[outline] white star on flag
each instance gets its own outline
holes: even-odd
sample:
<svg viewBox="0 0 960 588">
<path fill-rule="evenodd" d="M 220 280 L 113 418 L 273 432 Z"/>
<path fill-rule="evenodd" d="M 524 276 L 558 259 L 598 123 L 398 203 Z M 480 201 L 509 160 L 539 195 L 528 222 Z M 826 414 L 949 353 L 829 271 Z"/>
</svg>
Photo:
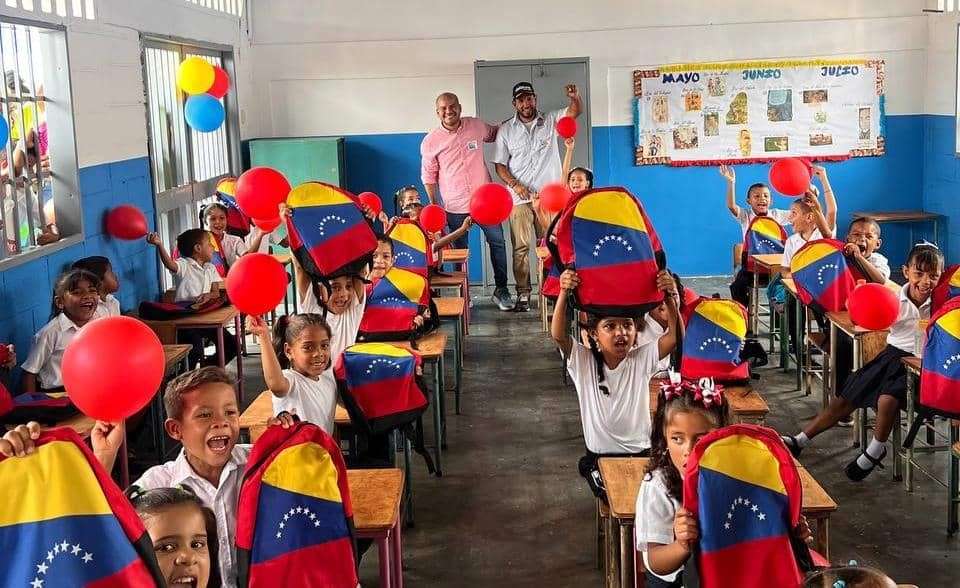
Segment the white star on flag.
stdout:
<svg viewBox="0 0 960 588">
<path fill-rule="evenodd" d="M 82 560 L 84 563 L 88 563 L 93 560 L 93 556 L 91 553 L 85 552 L 83 558 L 82 556 Z"/>
<path fill-rule="evenodd" d="M 46 559 L 49 561 L 53 561 L 54 557 L 54 553 L 52 551 L 48 551 Z"/>
<path fill-rule="evenodd" d="M 31 583 L 31 587 L 34 588 L 42 588 L 43 584 L 43 580 L 41 580 L 38 578 L 34 578 L 34 579 Z"/>
<path fill-rule="evenodd" d="M 316 518 L 316 514 L 312 513 L 311 513 L 309 517 L 311 520 L 315 520 Z"/>
<path fill-rule="evenodd" d="M 757 512 L 759 508 L 756 504 L 754 504 L 751 509 L 753 512 Z"/>
<path fill-rule="evenodd" d="M 728 530 L 730 529 L 731 525 L 729 522 L 725 522 L 727 523 L 724 523 L 724 528 Z"/>
<path fill-rule="evenodd" d="M 321 526 L 320 525 L 320 521 L 318 520 L 314 522 L 314 526 L 317 527 Z"/>
<path fill-rule="evenodd" d="M 299 506 L 295 509 L 297 514 L 301 514 L 302 512 L 302 507 L 299 507 Z"/>
<path fill-rule="evenodd" d="M 285 521 L 289 520 L 290 516 L 289 514 L 284 514 L 283 519 Z"/>
<path fill-rule="evenodd" d="M 766 515 L 762 512 L 757 515 L 759 520 L 761 521 L 765 520 Z"/>
<path fill-rule="evenodd" d="M 279 528 L 282 529 L 285 527 L 285 523 L 281 522 L 279 524 Z"/>
<path fill-rule="evenodd" d="M 65 540 L 60 544 L 61 550 L 61 551 L 66 552 L 69 547 L 69 543 Z"/>
<path fill-rule="evenodd" d="M 59 544 L 55 544 L 55 546 L 53 552 L 55 554 L 59 554 L 60 552 L 60 548 Z"/>
<path fill-rule="evenodd" d="M 77 545 L 74 545 L 71 551 L 72 555 L 77 555 L 81 550 L 81 548 L 79 544 L 75 544 Z"/>
<path fill-rule="evenodd" d="M 40 574 L 45 574 L 48 568 L 47 564 L 46 564 L 42 562 L 39 564 L 37 564 L 37 573 Z"/>
<path fill-rule="evenodd" d="M 280 539 L 282 535 L 279 531 L 276 535 L 276 538 L 279 539 Z"/>
</svg>

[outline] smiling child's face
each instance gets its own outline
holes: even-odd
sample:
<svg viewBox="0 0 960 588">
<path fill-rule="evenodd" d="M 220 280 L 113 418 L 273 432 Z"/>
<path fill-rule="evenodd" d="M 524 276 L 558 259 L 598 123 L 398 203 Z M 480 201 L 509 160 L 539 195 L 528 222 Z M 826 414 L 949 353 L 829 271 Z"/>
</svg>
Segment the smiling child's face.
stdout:
<svg viewBox="0 0 960 588">
<path fill-rule="evenodd" d="M 167 507 L 158 512 L 143 517 L 144 525 L 150 537 L 159 567 L 167 587 L 179 587 L 206 588 L 209 581 L 211 564 L 206 527 L 202 512 L 196 504 L 183 503 Z"/>
<path fill-rule="evenodd" d="M 189 462 L 196 470 L 198 466 L 211 469 L 222 469 L 229 460 L 233 449 L 239 437 L 239 412 L 234 387 L 220 382 L 203 383 L 182 395 L 182 413 L 179 419 L 167 418 L 166 427 L 171 437 L 181 442 Z"/>
</svg>

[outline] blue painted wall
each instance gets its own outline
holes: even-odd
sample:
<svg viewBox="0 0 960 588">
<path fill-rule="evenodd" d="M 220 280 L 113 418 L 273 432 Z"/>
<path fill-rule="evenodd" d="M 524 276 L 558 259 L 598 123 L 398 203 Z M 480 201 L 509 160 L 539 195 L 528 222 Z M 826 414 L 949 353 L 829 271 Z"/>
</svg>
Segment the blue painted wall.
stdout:
<svg viewBox="0 0 960 588">
<path fill-rule="evenodd" d="M 75 260 L 89 255 L 102 255 L 109 258 L 120 281 L 119 299 L 123 310 L 134 309 L 141 300 L 155 300 L 159 293 L 156 252 L 144 240 L 124 241 L 113 239 L 103 233 L 103 215 L 112 207 L 126 203 L 135 205 L 144 212 L 150 227 L 154 231 L 154 206 L 148 158 L 144 157 L 83 168 L 79 171 L 79 179 L 85 231 L 84 242 L 4 271 L 0 272 L 0 342 L 15 343 L 20 363 L 27 357 L 33 334 L 49 321 L 53 286 L 58 276 Z"/>
<path fill-rule="evenodd" d="M 924 165 L 923 182 L 923 202 L 924 210 L 946 215 L 946 229 L 941 229 L 941 234 L 946 231 L 947 263 L 960 263 L 960 198 L 960 160 L 956 155 L 955 132 L 955 120 L 953 116 L 941 116 L 929 115 L 924 117 L 923 150 Z M 945 240 L 941 237 L 941 244 Z"/>
<path fill-rule="evenodd" d="M 634 166 L 632 132 L 630 125 L 593 128 L 594 168 L 597 185 L 620 185 L 629 189 L 642 200 L 664 244 L 671 267 L 682 275 L 717 275 L 730 273 L 732 266 L 732 245 L 740 240 L 738 225 L 730 217 L 724 206 L 725 183 L 715 168 L 697 167 Z M 949 121 L 949 150 L 940 132 L 936 144 L 944 154 L 949 154 L 949 183 L 938 184 L 937 203 L 946 208 L 945 194 L 960 182 L 956 160 L 953 155 L 952 117 L 929 117 L 918 115 L 888 116 L 886 125 L 887 153 L 884 157 L 858 158 L 826 166 L 839 203 L 839 229 L 842 236 L 854 210 L 918 210 L 924 203 L 924 128 L 944 126 Z M 393 211 L 392 197 L 395 190 L 405 184 L 419 184 L 419 146 L 424 133 L 353 135 L 345 138 L 347 188 L 355 192 L 371 190 L 380 194 L 388 211 Z M 908 247 L 908 231 L 906 226 L 885 225 L 883 251 L 897 264 Z M 745 202 L 745 188 L 754 182 L 766 181 L 769 166 L 765 165 L 737 166 L 739 202 Z M 478 254 L 471 257 L 471 278 L 477 281 L 481 275 L 481 261 Z M 482 236 L 477 228 L 471 232 L 471 249 L 479 251 Z M 776 196 L 774 206 L 788 208 L 790 199 Z"/>
</svg>

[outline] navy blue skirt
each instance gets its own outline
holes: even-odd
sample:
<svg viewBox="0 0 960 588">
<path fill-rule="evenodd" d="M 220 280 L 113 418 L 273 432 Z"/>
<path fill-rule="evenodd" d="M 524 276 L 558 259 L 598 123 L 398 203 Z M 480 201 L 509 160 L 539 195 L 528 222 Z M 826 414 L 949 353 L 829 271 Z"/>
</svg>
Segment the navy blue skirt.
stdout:
<svg viewBox="0 0 960 588">
<path fill-rule="evenodd" d="M 913 355 L 888 344 L 875 358 L 850 375 L 840 392 L 839 396 L 859 408 L 871 407 L 876 408 L 879 395 L 887 395 L 895 397 L 903 407 L 906 403 L 906 370 L 901 360 Z"/>
</svg>

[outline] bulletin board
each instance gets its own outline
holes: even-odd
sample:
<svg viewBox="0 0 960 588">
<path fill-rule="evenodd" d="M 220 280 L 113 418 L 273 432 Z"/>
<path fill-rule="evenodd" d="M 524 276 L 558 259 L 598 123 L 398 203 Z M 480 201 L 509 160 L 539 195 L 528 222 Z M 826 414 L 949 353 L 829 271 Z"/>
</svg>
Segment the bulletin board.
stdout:
<svg viewBox="0 0 960 588">
<path fill-rule="evenodd" d="M 774 60 L 668 65 L 655 69 L 634 71 L 634 133 L 636 166 L 657 164 L 679 166 L 766 162 L 785 157 L 806 157 L 816 160 L 842 160 L 850 157 L 877 156 L 884 154 L 884 61 L 876 59 L 811 59 L 807 60 Z"/>
</svg>

